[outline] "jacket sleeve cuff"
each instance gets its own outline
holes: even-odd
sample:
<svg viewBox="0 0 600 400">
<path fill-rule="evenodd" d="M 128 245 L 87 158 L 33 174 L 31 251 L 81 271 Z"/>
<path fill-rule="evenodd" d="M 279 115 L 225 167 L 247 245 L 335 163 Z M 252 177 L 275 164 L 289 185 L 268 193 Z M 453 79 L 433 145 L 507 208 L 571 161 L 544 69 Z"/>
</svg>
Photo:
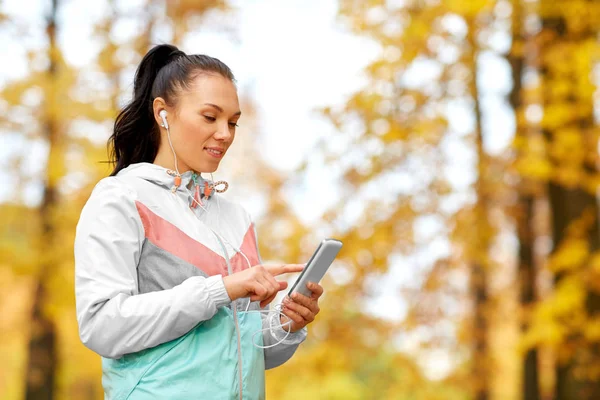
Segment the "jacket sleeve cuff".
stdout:
<svg viewBox="0 0 600 400">
<path fill-rule="evenodd" d="M 230 298 L 224 285 L 223 277 L 220 275 L 215 275 L 210 277 L 206 278 L 206 286 L 209 294 L 209 298 L 215 303 L 216 308 L 229 305 L 232 301 Z"/>
<path fill-rule="evenodd" d="M 287 330 L 284 330 L 279 321 L 279 318 L 270 318 L 270 332 L 277 342 L 285 338 L 281 343 L 290 345 L 302 343 L 306 339 L 307 335 L 307 328 L 306 326 L 299 330 L 295 332 L 288 334 Z"/>
</svg>

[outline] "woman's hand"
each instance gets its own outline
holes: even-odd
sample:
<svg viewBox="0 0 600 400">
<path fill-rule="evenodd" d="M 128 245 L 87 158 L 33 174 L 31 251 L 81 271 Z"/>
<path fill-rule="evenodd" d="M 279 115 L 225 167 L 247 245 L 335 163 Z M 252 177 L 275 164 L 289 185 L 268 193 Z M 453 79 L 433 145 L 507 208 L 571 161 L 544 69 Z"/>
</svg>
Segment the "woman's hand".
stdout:
<svg viewBox="0 0 600 400">
<path fill-rule="evenodd" d="M 231 300 L 250 296 L 250 301 L 256 301 L 261 300 L 260 307 L 262 308 L 269 304 L 276 296 L 279 291 L 287 288 L 287 282 L 277 281 L 275 276 L 287 273 L 293 273 L 302 271 L 305 265 L 303 264 L 283 264 L 279 265 L 258 265 L 224 277 L 223 279 L 226 290 Z"/>
<path fill-rule="evenodd" d="M 313 321 L 320 310 L 318 304 L 318 300 L 323 293 L 323 287 L 318 284 L 311 282 L 307 283 L 307 288 L 312 292 L 310 297 L 308 297 L 296 292 L 292 294 L 292 298 L 287 297 L 283 300 L 282 309 L 283 316 L 280 319 L 281 324 L 284 324 L 290 320 L 293 322 L 288 326 L 284 326 L 285 329 L 293 333 L 301 329 L 305 326 Z"/>
</svg>

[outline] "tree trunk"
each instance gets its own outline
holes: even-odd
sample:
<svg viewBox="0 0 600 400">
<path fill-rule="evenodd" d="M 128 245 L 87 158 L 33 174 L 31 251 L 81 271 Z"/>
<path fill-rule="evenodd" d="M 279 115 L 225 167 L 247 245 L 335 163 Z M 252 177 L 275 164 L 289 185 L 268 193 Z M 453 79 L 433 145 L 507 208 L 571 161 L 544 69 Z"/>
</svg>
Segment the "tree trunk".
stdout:
<svg viewBox="0 0 600 400">
<path fill-rule="evenodd" d="M 518 190 L 519 196 L 516 223 L 519 246 L 518 259 L 518 276 L 520 288 L 520 307 L 524 312 L 525 317 L 521 322 L 521 332 L 525 333 L 529 328 L 527 321 L 529 312 L 536 299 L 535 290 L 536 274 L 534 256 L 534 245 L 535 237 L 534 224 L 535 202 L 536 197 L 529 178 L 522 177 Z M 523 29 L 523 11 L 520 0 L 513 0 L 512 26 L 513 50 L 508 58 L 511 68 L 513 86 L 509 96 L 509 101 L 516 117 L 523 105 L 522 96 L 522 81 L 523 71 L 526 64 L 524 48 L 526 39 Z M 522 400 L 540 400 L 538 361 L 538 353 L 536 347 L 527 351 L 522 361 Z M 527 135 L 528 129 L 517 122 L 516 135 Z"/>
<path fill-rule="evenodd" d="M 475 387 L 475 400 L 489 400 L 489 377 L 490 365 L 488 343 L 488 324 L 487 314 L 485 310 L 488 302 L 488 291 L 487 287 L 488 271 L 487 251 L 490 247 L 489 234 L 490 229 L 488 221 L 489 215 L 489 197 L 486 187 L 488 158 L 483 147 L 482 114 L 477 81 L 477 67 L 478 45 L 476 41 L 476 22 L 471 20 L 469 24 L 468 39 L 470 49 L 467 61 L 472 77 L 468 87 L 475 106 L 475 114 L 476 122 L 475 127 L 478 162 L 478 176 L 476 184 L 477 202 L 475 208 L 478 233 L 476 237 L 481 241 L 476 248 L 483 249 L 484 256 L 478 256 L 472 261 L 470 283 L 470 291 L 474 306 L 473 326 L 474 332 L 472 376 Z"/>
<path fill-rule="evenodd" d="M 55 379 L 55 373 L 57 369 L 56 342 L 55 326 L 51 320 L 44 312 L 44 306 L 46 302 L 46 282 L 53 264 L 48 262 L 48 256 L 52 251 L 52 243 L 54 230 L 52 216 L 57 200 L 56 178 L 52 174 L 52 163 L 56 161 L 58 132 L 54 105 L 56 90 L 49 89 L 46 94 L 45 134 L 49 149 L 47 173 L 42 202 L 40 209 L 42 229 L 41 259 L 45 261 L 39 267 L 35 289 L 32 310 L 31 333 L 28 348 L 28 357 L 26 375 L 26 400 L 47 400 L 53 398 Z M 56 50 L 56 17 L 58 5 L 58 0 L 53 0 L 47 25 L 47 34 L 49 42 L 49 56 L 48 79 L 51 85 L 57 81 L 58 69 Z"/>
<path fill-rule="evenodd" d="M 580 218 L 583 212 L 591 210 L 594 214 L 598 216 L 598 206 L 595 196 L 581 189 L 570 189 L 550 182 L 549 189 L 549 197 L 552 210 L 553 240 L 555 244 L 560 244 L 566 235 L 566 230 L 570 223 Z M 597 345 L 595 349 L 576 348 L 574 357 L 565 364 L 557 364 L 556 369 L 556 400 L 595 400 L 600 399 L 600 385 L 597 381 L 579 380 L 574 373 L 574 369 L 578 367 L 585 367 L 579 358 L 584 352 L 591 351 L 596 362 L 600 361 Z M 597 295 L 588 292 L 586 308 L 589 315 L 597 315 L 600 309 Z M 592 251 L 598 250 L 598 239 L 599 233 L 597 221 L 590 233 L 590 246 Z M 564 274 L 556 274 L 555 279 L 555 284 L 559 284 Z"/>
<path fill-rule="evenodd" d="M 544 83 L 544 106 L 569 106 L 578 109 L 577 117 L 567 121 L 553 130 L 547 129 L 543 130 L 550 144 L 558 138 L 563 129 L 572 129 L 582 135 L 582 143 L 587 147 L 586 151 L 596 155 L 596 143 L 585 139 L 594 125 L 594 100 L 591 95 L 586 100 L 576 97 L 582 79 L 589 79 L 592 74 L 592 62 L 587 75 L 582 75 L 571 62 L 571 71 L 566 71 L 558 66 L 556 62 L 548 62 L 542 66 L 542 79 Z M 599 210 L 595 193 L 579 184 L 568 184 L 556 178 L 549 182 L 548 190 L 551 210 L 553 246 L 555 250 L 567 236 L 567 229 L 575 221 L 580 219 L 584 213 L 590 213 L 594 221 L 587 233 L 590 252 L 597 251 L 600 247 L 598 223 L 597 219 Z M 594 379 L 589 379 L 576 373 L 577 368 L 587 370 L 590 365 L 600 362 L 600 356 L 597 346 L 581 345 L 586 342 L 570 336 L 565 345 L 573 349 L 573 356 L 566 362 L 558 363 L 556 367 L 556 400 L 585 400 L 600 399 L 600 384 Z M 596 40 L 597 30 L 585 29 L 569 31 L 565 16 L 549 13 L 543 15 L 541 39 L 542 51 L 549 52 L 567 44 L 576 49 L 579 45 Z M 586 295 L 586 311 L 588 315 L 598 317 L 600 309 L 600 300 L 597 294 L 588 291 Z M 594 162 L 595 158 L 586 157 L 582 168 L 584 173 L 597 174 Z M 551 83 L 558 82 L 569 87 L 568 94 L 562 96 L 551 91 Z M 554 278 L 555 285 L 559 285 L 566 274 L 562 272 L 556 274 Z M 547 10 L 552 4 L 552 0 L 543 0 L 541 4 L 542 10 Z M 553 160 L 554 171 L 560 171 L 561 167 L 560 160 Z M 594 0 L 588 3 L 598 3 Z"/>
<path fill-rule="evenodd" d="M 520 287 L 520 301 L 521 309 L 525 311 L 526 316 L 536 299 L 535 292 L 535 287 L 536 273 L 534 264 L 533 249 L 534 236 L 533 225 L 534 210 L 535 200 L 533 196 L 525 194 L 521 194 L 519 200 L 519 208 L 520 214 L 518 219 L 519 259 L 518 272 Z M 525 400 L 540 400 L 539 382 L 538 361 L 538 352 L 536 347 L 528 350 L 523 359 L 522 372 L 522 398 Z M 527 332 L 529 325 L 526 318 L 521 323 L 521 333 Z"/>
</svg>

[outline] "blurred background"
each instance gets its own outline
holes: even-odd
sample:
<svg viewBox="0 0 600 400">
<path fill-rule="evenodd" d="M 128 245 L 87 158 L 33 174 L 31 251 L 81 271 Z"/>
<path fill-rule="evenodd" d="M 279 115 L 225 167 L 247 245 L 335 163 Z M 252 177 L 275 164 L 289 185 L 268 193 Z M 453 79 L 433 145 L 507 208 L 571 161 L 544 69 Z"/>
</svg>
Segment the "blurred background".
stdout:
<svg viewBox="0 0 600 400">
<path fill-rule="evenodd" d="M 105 145 L 117 112 L 131 98 L 134 69 L 151 45 L 172 42 L 188 53 L 204 53 L 229 64 L 237 78 L 242 112 L 234 145 L 214 176 L 231 184 L 226 196 L 247 208 L 258 223 L 259 246 L 265 262 L 306 262 L 323 237 L 336 237 L 345 244 L 323 283 L 325 290 L 318 319 L 309 326 L 309 337 L 289 362 L 267 373 L 267 399 L 412 399 L 535 400 L 600 399 L 600 262 L 598 129 L 600 68 L 600 0 L 279 0 L 94 0 L 0 0 L 0 357 L 0 399 L 102 399 L 100 358 L 79 341 L 74 304 L 73 234 L 82 207 L 96 182 L 110 172 Z"/>
</svg>

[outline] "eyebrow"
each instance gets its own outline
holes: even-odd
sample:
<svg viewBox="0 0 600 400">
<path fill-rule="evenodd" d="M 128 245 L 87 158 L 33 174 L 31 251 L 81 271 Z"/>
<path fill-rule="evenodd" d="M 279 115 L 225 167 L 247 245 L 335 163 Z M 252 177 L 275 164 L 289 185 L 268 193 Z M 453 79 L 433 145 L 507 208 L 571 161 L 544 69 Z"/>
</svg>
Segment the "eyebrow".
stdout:
<svg viewBox="0 0 600 400">
<path fill-rule="evenodd" d="M 204 104 L 215 108 L 221 112 L 223 112 L 223 110 L 220 106 L 210 103 L 206 103 Z M 235 113 L 232 115 L 235 116 L 241 115 L 241 111 L 239 111 Z"/>
</svg>

